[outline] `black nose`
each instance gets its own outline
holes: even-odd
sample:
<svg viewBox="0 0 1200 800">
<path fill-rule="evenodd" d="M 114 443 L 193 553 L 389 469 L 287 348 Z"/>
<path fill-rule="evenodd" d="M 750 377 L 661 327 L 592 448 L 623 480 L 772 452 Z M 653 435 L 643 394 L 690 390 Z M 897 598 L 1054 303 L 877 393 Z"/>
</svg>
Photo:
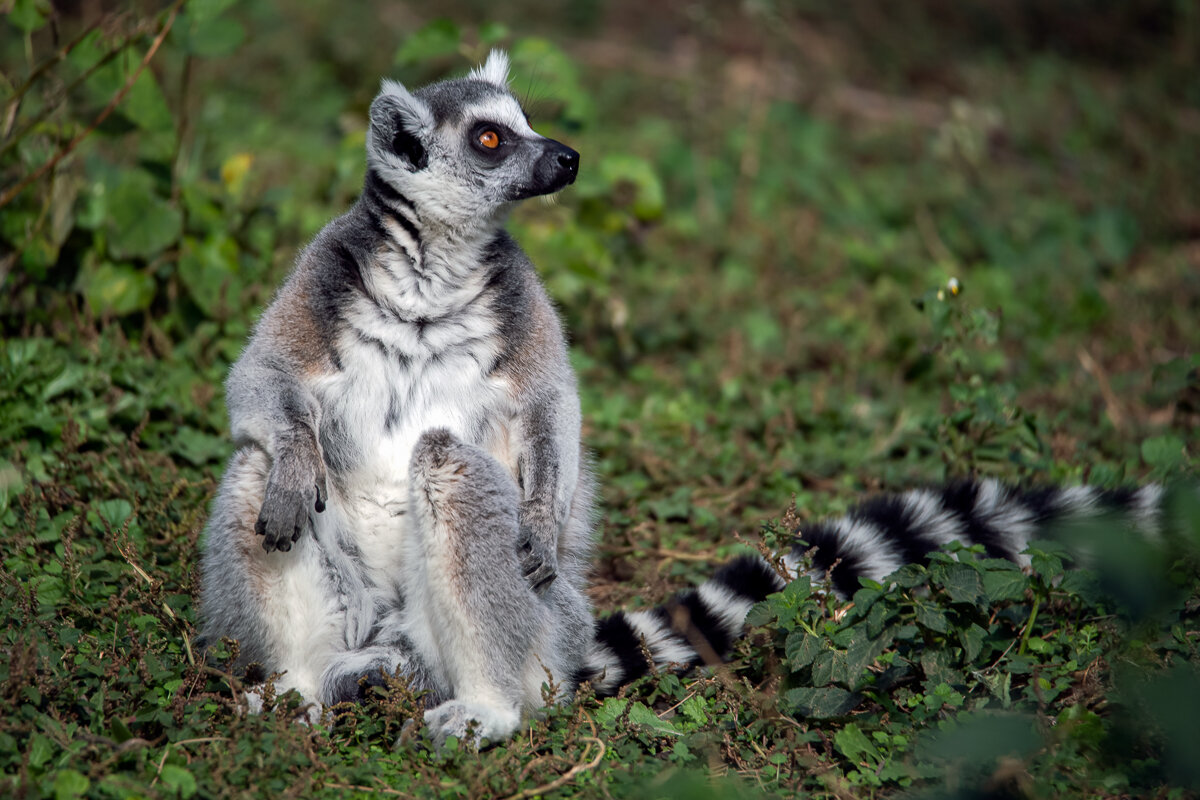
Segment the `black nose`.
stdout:
<svg viewBox="0 0 1200 800">
<path fill-rule="evenodd" d="M 573 174 L 577 173 L 580 159 L 579 153 L 567 147 L 563 146 L 563 150 L 557 155 L 557 162 L 561 168 Z"/>
</svg>

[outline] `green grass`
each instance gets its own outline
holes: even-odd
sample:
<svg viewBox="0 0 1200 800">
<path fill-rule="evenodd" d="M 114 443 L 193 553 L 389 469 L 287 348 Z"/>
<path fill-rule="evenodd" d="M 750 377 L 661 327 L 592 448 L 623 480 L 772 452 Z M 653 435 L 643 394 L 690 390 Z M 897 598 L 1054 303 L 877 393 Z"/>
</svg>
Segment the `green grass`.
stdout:
<svg viewBox="0 0 1200 800">
<path fill-rule="evenodd" d="M 299 247 L 358 194 L 366 107 L 382 72 L 416 83 L 464 70 L 494 42 L 509 47 L 537 128 L 583 152 L 581 179 L 553 205 L 529 204 L 510 225 L 539 267 L 566 320 L 603 499 L 592 597 L 600 610 L 658 602 L 742 548 L 773 543 L 870 493 L 976 474 L 1017 481 L 1196 484 L 1200 398 L 1200 98 L 1194 78 L 1200 18 L 1188 5 L 1128 0 L 1099 15 L 923 0 L 909 6 L 770 4 L 652 11 L 635 27 L 626 3 L 579 3 L 562 12 L 456 4 L 431 28 L 413 10 L 320 4 L 192 3 L 122 104 L 56 168 L 0 211 L 0 614 L 0 795 L 38 797 L 347 797 L 373 790 L 405 796 L 888 797 L 907 792 L 940 797 L 1196 796 L 1200 673 L 1199 510 L 1186 487 L 1173 495 L 1167 548 L 1131 540 L 1107 524 L 1083 532 L 1094 555 L 1088 572 L 1064 568 L 1061 545 L 1038 544 L 1029 575 L 1001 562 L 940 559 L 900 571 L 893 587 L 865 586 L 848 610 L 799 581 L 752 612 L 753 629 L 726 668 L 642 679 L 617 699 L 578 698 L 486 752 L 452 747 L 439 754 L 402 729 L 421 703 L 399 684 L 316 730 L 292 723 L 290 696 L 259 717 L 239 714 L 240 678 L 194 651 L 196 560 L 209 500 L 230 447 L 220 382 Z M 4 192 L 83 132 L 137 68 L 165 15 L 115 20 L 39 73 L 17 107 L 0 158 Z M 11 98 L 56 46 L 36 4 L 19 3 L 0 38 L 4 96 Z M 72 42 L 81 22 L 59 18 L 59 46 Z"/>
</svg>

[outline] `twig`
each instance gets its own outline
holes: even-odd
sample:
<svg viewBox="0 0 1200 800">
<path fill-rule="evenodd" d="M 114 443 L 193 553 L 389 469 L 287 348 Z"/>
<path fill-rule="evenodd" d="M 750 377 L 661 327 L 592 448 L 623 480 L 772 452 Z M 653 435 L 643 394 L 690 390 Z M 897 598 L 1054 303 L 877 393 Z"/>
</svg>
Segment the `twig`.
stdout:
<svg viewBox="0 0 1200 800">
<path fill-rule="evenodd" d="M 377 786 L 373 787 L 364 785 L 342 783 L 338 782 L 326 782 L 322 785 L 327 788 L 331 788 L 371 793 L 376 793 L 402 797 L 411 797 L 411 794 L 383 786 Z"/>
<path fill-rule="evenodd" d="M 176 0 L 162 29 L 156 37 L 139 65 L 123 86 L 89 126 L 69 142 L 62 150 L 36 170 L 0 196 L 0 208 L 4 207 L 23 191 L 28 186 L 52 169 L 68 155 L 102 123 L 123 100 L 159 49 L 173 25 L 179 11 L 185 0 Z"/>
<path fill-rule="evenodd" d="M 1105 404 L 1106 414 L 1115 429 L 1119 431 L 1124 428 L 1124 417 L 1119 400 L 1113 390 L 1104 369 L 1091 355 L 1086 349 L 1080 348 L 1077 354 L 1078 359 L 1081 365 L 1096 381 Z"/>
<path fill-rule="evenodd" d="M 598 752 L 590 762 L 577 764 L 561 776 L 543 785 L 524 790 L 509 797 L 505 800 L 521 800 L 550 792 L 566 784 L 579 774 L 595 768 L 603 758 L 606 752 L 606 746 L 600 738 L 583 737 L 582 741 L 588 742 L 589 746 L 584 753 L 584 758 L 586 758 L 591 749 L 590 744 L 594 742 L 599 748 Z"/>
</svg>

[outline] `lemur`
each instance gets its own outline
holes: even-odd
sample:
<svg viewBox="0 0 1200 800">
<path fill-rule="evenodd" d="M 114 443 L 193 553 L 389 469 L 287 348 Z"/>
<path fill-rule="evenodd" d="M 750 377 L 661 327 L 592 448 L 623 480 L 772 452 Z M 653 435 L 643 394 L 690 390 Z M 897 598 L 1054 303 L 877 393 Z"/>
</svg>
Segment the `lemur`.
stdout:
<svg viewBox="0 0 1200 800">
<path fill-rule="evenodd" d="M 658 665 L 692 665 L 728 652 L 751 605 L 783 587 L 783 579 L 765 559 L 737 558 L 705 584 L 658 609 L 615 614 L 596 624 L 585 590 L 592 534 L 593 482 L 580 441 L 580 405 L 560 321 L 527 256 L 502 227 L 509 209 L 523 199 L 557 192 L 575 181 L 581 159 L 575 150 L 537 134 L 508 86 L 508 58 L 497 50 L 466 77 L 412 91 L 387 79 L 370 107 L 364 188 L 357 202 L 315 236 L 261 318 L 227 381 L 227 401 L 236 448 L 216 495 L 203 544 L 201 612 L 204 639 L 237 639 L 242 666 L 255 662 L 277 677 L 276 690 L 294 689 L 317 707 L 360 699 L 366 686 L 398 673 L 426 695 L 426 728 L 437 743 L 468 732 L 493 741 L 512 735 L 523 715 L 541 706 L 547 681 L 566 700 L 585 679 L 604 694 Z M 835 591 L 850 594 L 860 575 L 878 578 L 954 538 L 981 543 L 993 554 L 1016 558 L 1037 522 L 1106 501 L 1152 514 L 1157 490 L 1121 496 L 1080 489 L 1017 495 L 990 481 L 882 500 L 803 532 L 818 549 L 814 570 L 831 570 Z M 793 552 L 784 561 L 796 570 L 800 556 Z"/>
</svg>

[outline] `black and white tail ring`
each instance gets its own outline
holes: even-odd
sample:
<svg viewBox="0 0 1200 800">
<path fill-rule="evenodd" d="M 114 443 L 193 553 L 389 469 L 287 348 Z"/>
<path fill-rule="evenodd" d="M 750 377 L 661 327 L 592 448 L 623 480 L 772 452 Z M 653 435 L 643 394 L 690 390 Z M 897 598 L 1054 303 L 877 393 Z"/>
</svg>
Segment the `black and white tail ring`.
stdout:
<svg viewBox="0 0 1200 800">
<path fill-rule="evenodd" d="M 1140 488 L 1104 490 L 1091 487 L 1017 489 L 989 479 L 953 483 L 941 488 L 916 490 L 870 499 L 843 516 L 805 526 L 782 562 L 793 576 L 804 569 L 804 554 L 810 553 L 813 581 L 823 581 L 828 574 L 835 594 L 847 599 L 860 587 L 859 577 L 880 581 L 905 564 L 917 562 L 952 542 L 982 546 L 989 556 L 1023 562 L 1021 554 L 1031 539 L 1055 523 L 1111 514 L 1124 519 L 1147 538 L 1159 537 L 1162 486 L 1148 485 Z M 709 581 L 653 609 L 617 612 L 597 623 L 595 638 L 584 675 L 599 695 L 613 694 L 619 687 L 657 668 L 685 668 L 723 660 L 743 631 L 744 619 L 751 606 L 785 587 L 784 579 L 764 558 L 752 555 L 740 557 L 721 568 Z"/>
</svg>

